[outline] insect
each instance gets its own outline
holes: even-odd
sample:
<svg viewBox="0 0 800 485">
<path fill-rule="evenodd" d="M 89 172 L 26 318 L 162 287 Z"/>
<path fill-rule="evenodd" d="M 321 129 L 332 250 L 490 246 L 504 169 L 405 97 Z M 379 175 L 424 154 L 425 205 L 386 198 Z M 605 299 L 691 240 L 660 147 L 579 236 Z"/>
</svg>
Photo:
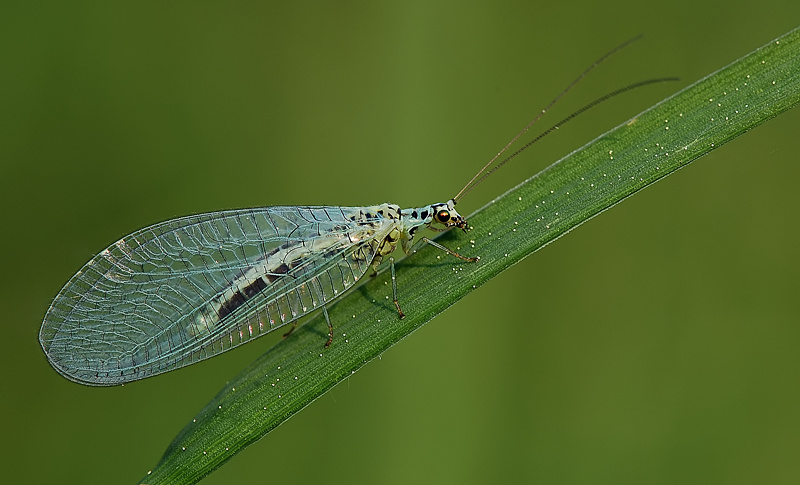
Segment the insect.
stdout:
<svg viewBox="0 0 800 485">
<path fill-rule="evenodd" d="M 451 200 L 408 210 L 389 203 L 365 207 L 272 207 L 221 211 L 178 218 L 143 228 L 113 243 L 90 260 L 66 283 L 47 310 L 40 332 L 40 343 L 52 366 L 66 378 L 82 384 L 100 386 L 117 385 L 166 372 L 206 359 L 290 323 L 293 331 L 300 317 L 321 308 L 330 328 L 326 347 L 332 343 L 333 328 L 325 306 L 353 287 L 371 267 L 376 273 L 381 262 L 388 256 L 392 276 L 393 300 L 400 318 L 404 316 L 398 298 L 391 255 L 398 245 L 409 255 L 418 229 L 426 228 L 442 232 L 454 227 L 467 231 L 467 220 L 454 209 L 459 199 L 481 181 L 528 146 L 589 107 L 629 89 L 665 79 L 657 79 L 631 85 L 599 99 L 561 121 L 489 170 L 490 166 L 556 102 L 589 71 L 632 40 L 613 49 L 588 68 L 515 137 Z M 477 256 L 464 256 L 422 236 L 423 241 L 469 263 L 479 260 Z"/>
</svg>

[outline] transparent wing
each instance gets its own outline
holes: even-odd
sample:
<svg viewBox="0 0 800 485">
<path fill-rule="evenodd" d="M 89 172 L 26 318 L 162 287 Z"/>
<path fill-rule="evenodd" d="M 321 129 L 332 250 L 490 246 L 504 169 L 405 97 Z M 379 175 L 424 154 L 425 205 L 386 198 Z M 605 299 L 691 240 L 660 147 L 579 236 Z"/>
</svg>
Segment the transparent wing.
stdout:
<svg viewBox="0 0 800 485">
<path fill-rule="evenodd" d="M 115 385 L 169 371 L 219 354 L 296 319 L 342 294 L 367 271 L 389 221 L 372 215 L 367 219 L 358 208 L 326 207 L 275 207 L 217 212 L 179 218 L 147 227 L 117 241 L 88 262 L 61 290 L 46 313 L 40 333 L 40 342 L 52 366 L 70 380 L 90 385 Z"/>
</svg>

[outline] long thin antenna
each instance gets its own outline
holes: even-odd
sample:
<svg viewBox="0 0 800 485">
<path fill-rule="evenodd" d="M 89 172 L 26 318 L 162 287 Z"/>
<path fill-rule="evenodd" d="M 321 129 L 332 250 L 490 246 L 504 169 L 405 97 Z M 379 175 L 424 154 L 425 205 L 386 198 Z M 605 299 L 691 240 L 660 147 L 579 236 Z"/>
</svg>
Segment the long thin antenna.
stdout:
<svg viewBox="0 0 800 485">
<path fill-rule="evenodd" d="M 659 78 L 642 81 L 625 86 L 598 98 L 569 115 L 535 137 L 489 170 L 484 167 L 479 174 L 474 177 L 470 185 L 464 187 L 456 197 L 460 198 L 464 196 L 476 186 L 502 166 L 523 151 L 549 134 L 558 129 L 564 124 L 591 108 L 601 103 L 627 91 L 643 86 L 656 83 L 680 80 L 676 77 L 669 77 L 667 78 Z M 454 197 L 454 204 L 456 200 Z"/>
<path fill-rule="evenodd" d="M 471 185 L 478 179 L 483 180 L 482 174 L 488 168 L 512 145 L 523 135 L 551 108 L 568 92 L 586 76 L 590 72 L 609 57 L 630 44 L 640 39 L 643 35 L 639 35 L 624 42 L 608 52 L 598 59 L 586 69 L 561 92 L 528 124 L 505 146 L 464 186 L 458 194 L 453 198 L 454 204 L 471 189 Z M 590 105 L 591 106 L 600 102 L 599 101 Z M 572 118 L 568 116 L 567 120 Z"/>
</svg>

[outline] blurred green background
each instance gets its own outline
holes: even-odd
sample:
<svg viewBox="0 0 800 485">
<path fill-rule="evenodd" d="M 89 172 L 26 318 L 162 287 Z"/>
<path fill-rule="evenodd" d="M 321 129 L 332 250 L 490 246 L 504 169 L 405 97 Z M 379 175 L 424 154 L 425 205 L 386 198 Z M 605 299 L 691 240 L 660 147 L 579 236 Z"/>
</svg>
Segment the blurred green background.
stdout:
<svg viewBox="0 0 800 485">
<path fill-rule="evenodd" d="M 0 299 L 3 317 L 1 482 L 36 484 L 136 483 L 157 461 L 173 437 L 230 378 L 269 347 L 261 341 L 186 369 L 118 388 L 90 388 L 67 382 L 48 366 L 36 337 L 50 299 L 82 264 L 108 244 L 141 226 L 184 214 L 247 206 L 307 204 L 362 205 L 389 201 L 412 207 L 448 198 L 578 73 L 608 49 L 641 32 L 645 38 L 607 62 L 556 108 L 540 129 L 606 91 L 646 78 L 675 75 L 683 82 L 640 89 L 594 110 L 554 134 L 465 198 L 458 208 L 465 214 L 651 104 L 797 26 L 800 10 L 798 1 L 674 2 L 274 2 L 242 4 L 207 2 L 6 2 L 0 9 L 0 160 L 4 219 Z M 800 115 L 797 108 L 756 129 L 597 218 L 491 281 L 209 476 L 203 484 L 244 483 L 800 483 L 800 327 L 797 182 L 800 174 L 796 145 Z"/>
</svg>

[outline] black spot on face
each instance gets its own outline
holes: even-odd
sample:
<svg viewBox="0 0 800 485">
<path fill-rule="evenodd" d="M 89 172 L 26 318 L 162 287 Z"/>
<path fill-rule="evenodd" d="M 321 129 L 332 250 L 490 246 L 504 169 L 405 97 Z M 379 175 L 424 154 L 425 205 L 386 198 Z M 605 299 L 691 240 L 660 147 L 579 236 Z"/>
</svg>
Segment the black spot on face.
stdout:
<svg viewBox="0 0 800 485">
<path fill-rule="evenodd" d="M 428 211 L 427 210 L 425 210 L 420 213 L 421 219 L 427 219 L 428 215 Z"/>
</svg>

